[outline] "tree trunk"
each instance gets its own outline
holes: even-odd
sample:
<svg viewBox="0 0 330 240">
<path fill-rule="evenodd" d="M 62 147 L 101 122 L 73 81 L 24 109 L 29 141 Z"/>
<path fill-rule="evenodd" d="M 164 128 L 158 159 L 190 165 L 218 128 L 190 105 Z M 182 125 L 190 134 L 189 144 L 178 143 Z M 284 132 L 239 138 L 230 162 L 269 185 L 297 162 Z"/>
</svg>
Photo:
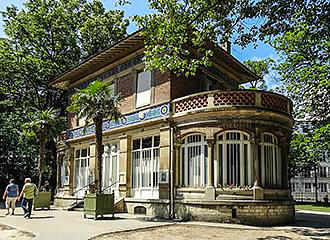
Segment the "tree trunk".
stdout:
<svg viewBox="0 0 330 240">
<path fill-rule="evenodd" d="M 38 166 L 39 176 L 38 185 L 38 189 L 40 189 L 42 181 L 43 175 L 44 164 L 45 154 L 45 150 L 46 138 L 45 133 L 42 132 L 39 137 L 40 137 L 39 141 L 39 157 Z"/>
<path fill-rule="evenodd" d="M 102 151 L 102 138 L 103 140 L 102 132 L 102 128 L 103 118 L 98 118 L 94 120 L 96 129 L 96 146 L 97 158 L 98 176 L 98 181 L 95 182 L 97 188 L 97 192 L 100 193 L 102 192 Z"/>
</svg>

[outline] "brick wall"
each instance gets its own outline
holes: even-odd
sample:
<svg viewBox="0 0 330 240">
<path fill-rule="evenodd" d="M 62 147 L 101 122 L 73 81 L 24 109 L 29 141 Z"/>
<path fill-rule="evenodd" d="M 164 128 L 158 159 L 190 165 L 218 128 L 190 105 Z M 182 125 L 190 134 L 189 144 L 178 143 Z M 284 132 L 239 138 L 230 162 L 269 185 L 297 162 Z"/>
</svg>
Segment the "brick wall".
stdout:
<svg viewBox="0 0 330 240">
<path fill-rule="evenodd" d="M 155 99 L 154 97 L 155 103 L 155 104 L 169 101 L 171 100 L 170 97 L 170 89 L 171 85 L 170 82 L 171 78 L 171 74 L 168 72 L 163 74 L 159 71 L 155 71 L 154 78 L 154 93 Z"/>
<path fill-rule="evenodd" d="M 190 76 L 192 77 L 187 78 L 183 76 L 179 76 L 173 75 L 171 84 L 172 88 L 171 89 L 171 93 L 172 99 L 180 98 L 181 97 L 200 92 L 201 90 L 201 86 L 203 77 L 203 73 L 197 72 L 195 76 Z"/>
<path fill-rule="evenodd" d="M 135 88 L 134 83 L 135 85 L 134 76 L 136 76 L 132 73 L 131 73 L 117 79 L 117 92 L 121 94 L 124 99 L 121 104 L 119 108 L 119 109 L 123 114 L 127 112 L 129 112 L 135 109 L 134 102 L 135 104 L 134 98 Z"/>
</svg>

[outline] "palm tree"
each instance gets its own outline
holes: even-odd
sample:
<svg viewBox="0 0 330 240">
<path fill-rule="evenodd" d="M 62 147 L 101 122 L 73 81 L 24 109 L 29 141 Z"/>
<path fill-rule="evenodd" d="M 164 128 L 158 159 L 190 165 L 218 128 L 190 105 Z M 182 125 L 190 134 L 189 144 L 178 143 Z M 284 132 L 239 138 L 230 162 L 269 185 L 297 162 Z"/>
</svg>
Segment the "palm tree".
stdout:
<svg viewBox="0 0 330 240">
<path fill-rule="evenodd" d="M 56 138 L 65 128 L 65 117 L 59 117 L 59 111 L 53 109 L 41 110 L 36 110 L 35 108 L 33 112 L 28 113 L 28 118 L 30 121 L 22 125 L 23 134 L 30 138 L 36 138 L 39 142 L 39 154 L 38 169 L 39 175 L 38 188 L 40 188 L 43 176 L 45 155 L 46 153 L 46 141 Z"/>
<path fill-rule="evenodd" d="M 99 179 L 95 179 L 97 189 L 99 194 L 102 192 L 102 138 L 103 140 L 102 128 L 103 120 L 107 119 L 116 121 L 123 116 L 118 109 L 118 105 L 119 105 L 122 99 L 120 95 L 115 95 L 113 91 L 108 84 L 97 80 L 90 84 L 87 88 L 79 90 L 71 97 L 71 105 L 66 109 L 70 112 L 76 113 L 78 118 L 92 119 L 96 129 L 95 134 L 96 140 L 97 166 Z M 86 120 L 86 126 L 88 123 Z"/>
</svg>

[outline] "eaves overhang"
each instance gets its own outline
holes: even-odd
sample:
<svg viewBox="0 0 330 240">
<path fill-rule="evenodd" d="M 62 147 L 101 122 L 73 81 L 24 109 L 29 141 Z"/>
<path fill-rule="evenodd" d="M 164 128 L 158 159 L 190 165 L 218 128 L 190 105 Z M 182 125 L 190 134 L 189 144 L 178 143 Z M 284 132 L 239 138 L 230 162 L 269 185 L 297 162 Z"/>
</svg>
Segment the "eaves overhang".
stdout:
<svg viewBox="0 0 330 240">
<path fill-rule="evenodd" d="M 100 52 L 96 54 L 91 56 L 82 62 L 61 74 L 55 77 L 53 81 L 49 85 L 56 88 L 64 89 L 68 89 L 66 88 L 73 83 L 78 81 L 83 78 L 110 64 L 139 49 L 143 47 L 144 43 L 144 39 L 140 30 L 128 36 L 115 44 Z"/>
</svg>

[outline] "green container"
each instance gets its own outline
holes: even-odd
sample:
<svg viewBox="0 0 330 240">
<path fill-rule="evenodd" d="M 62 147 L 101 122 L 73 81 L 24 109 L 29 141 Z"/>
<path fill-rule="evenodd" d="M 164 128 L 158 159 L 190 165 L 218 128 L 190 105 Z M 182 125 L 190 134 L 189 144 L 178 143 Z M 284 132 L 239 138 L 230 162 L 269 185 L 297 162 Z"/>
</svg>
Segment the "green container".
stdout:
<svg viewBox="0 0 330 240">
<path fill-rule="evenodd" d="M 103 218 L 104 215 L 108 214 L 112 214 L 112 217 L 114 217 L 114 194 L 98 194 L 92 193 L 94 194 L 86 194 L 84 198 L 84 218 L 86 218 L 86 215 L 92 215 L 96 220 L 99 215 Z"/>
<path fill-rule="evenodd" d="M 50 209 L 51 193 L 52 192 L 39 192 L 39 193 L 34 199 L 34 204 L 33 209 L 40 208 L 44 209 L 45 208 Z"/>
</svg>

